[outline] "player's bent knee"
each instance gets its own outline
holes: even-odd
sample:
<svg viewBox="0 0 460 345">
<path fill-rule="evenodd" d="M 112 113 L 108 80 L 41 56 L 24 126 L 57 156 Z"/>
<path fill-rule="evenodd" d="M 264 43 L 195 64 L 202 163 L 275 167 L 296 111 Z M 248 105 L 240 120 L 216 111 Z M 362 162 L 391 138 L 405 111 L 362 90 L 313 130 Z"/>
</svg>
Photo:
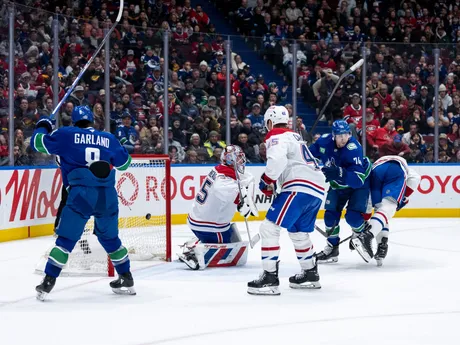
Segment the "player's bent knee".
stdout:
<svg viewBox="0 0 460 345">
<path fill-rule="evenodd" d="M 311 242 L 309 234 L 305 232 L 289 232 L 289 236 L 295 247 L 295 248 L 302 247 L 306 247 L 311 245 Z"/>
<path fill-rule="evenodd" d="M 376 213 L 378 212 L 383 214 L 386 218 L 386 222 L 384 223 L 388 223 L 389 219 L 390 219 L 395 215 L 398 204 L 397 203 L 393 198 L 389 198 L 385 197 L 387 198 L 383 198 L 382 202 L 376 207 L 375 212 Z"/>
<path fill-rule="evenodd" d="M 107 253 L 112 253 L 118 250 L 122 245 L 120 238 L 118 236 L 114 238 L 108 239 L 104 237 L 97 236 L 99 241 L 101 245 Z"/>
<path fill-rule="evenodd" d="M 338 225 L 340 221 L 341 212 L 326 210 L 324 216 L 325 225 L 330 228 Z"/>
<path fill-rule="evenodd" d="M 266 219 L 262 222 L 262 223 L 260 227 L 260 235 L 262 239 L 266 239 L 279 238 L 281 227 L 270 221 Z"/>
<path fill-rule="evenodd" d="M 347 224 L 349 224 L 352 228 L 357 229 L 363 226 L 364 220 L 362 213 L 357 211 L 351 210 L 347 210 L 345 217 Z"/>
<path fill-rule="evenodd" d="M 72 252 L 77 242 L 77 241 L 62 236 L 58 236 L 58 237 L 55 242 L 56 246 L 63 248 L 67 251 L 70 252 Z"/>
</svg>

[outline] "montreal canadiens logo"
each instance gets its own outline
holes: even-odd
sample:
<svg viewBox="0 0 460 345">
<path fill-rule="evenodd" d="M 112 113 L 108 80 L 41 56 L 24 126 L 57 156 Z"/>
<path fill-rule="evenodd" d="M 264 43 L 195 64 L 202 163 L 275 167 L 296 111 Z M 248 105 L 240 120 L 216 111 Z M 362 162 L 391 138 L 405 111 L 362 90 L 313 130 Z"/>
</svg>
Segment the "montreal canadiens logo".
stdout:
<svg viewBox="0 0 460 345">
<path fill-rule="evenodd" d="M 138 182 L 132 173 L 126 172 L 121 175 L 118 181 L 116 187 L 119 199 L 124 206 L 129 206 L 133 205 L 136 200 L 138 196 L 139 188 Z M 129 180 L 132 186 L 132 188 L 125 186 L 125 188 L 121 188 L 126 180 Z M 125 195 L 122 193 L 128 193 L 127 190 L 133 190 L 130 196 Z"/>
</svg>

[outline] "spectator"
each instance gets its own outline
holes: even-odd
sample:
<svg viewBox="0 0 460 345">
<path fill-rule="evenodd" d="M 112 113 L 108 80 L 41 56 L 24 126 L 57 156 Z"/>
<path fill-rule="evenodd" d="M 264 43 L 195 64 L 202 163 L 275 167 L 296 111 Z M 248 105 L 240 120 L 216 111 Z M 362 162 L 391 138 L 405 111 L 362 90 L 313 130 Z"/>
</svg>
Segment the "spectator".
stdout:
<svg viewBox="0 0 460 345">
<path fill-rule="evenodd" d="M 163 137 L 161 136 L 159 128 L 155 126 L 154 126 L 150 128 L 151 135 L 149 136 L 145 136 L 141 143 L 141 152 L 145 154 L 160 154 L 164 152 L 163 145 Z"/>
<path fill-rule="evenodd" d="M 207 149 L 202 143 L 199 135 L 195 133 L 193 135 L 192 133 L 190 140 L 190 144 L 188 148 L 188 150 L 192 150 L 197 154 L 196 156 L 198 160 L 198 154 L 202 155 L 206 154 L 207 156 L 208 152 Z"/>
<path fill-rule="evenodd" d="M 402 142 L 402 137 L 398 134 L 393 137 L 393 141 L 384 143 L 380 149 L 379 150 L 380 155 L 382 156 L 393 155 L 397 155 L 403 157 L 408 155 L 412 152 L 408 145 Z"/>
<path fill-rule="evenodd" d="M 439 136 L 439 152 L 444 151 L 447 157 L 452 157 L 455 155 L 455 151 L 452 143 L 450 142 L 449 141 L 447 136 L 445 133 L 441 133 Z"/>
<path fill-rule="evenodd" d="M 391 119 L 387 121 L 384 127 L 381 127 L 372 132 L 366 137 L 368 143 L 372 148 L 378 152 L 383 145 L 387 143 L 391 143 L 393 139 L 397 134 L 395 127 L 395 121 Z"/>
<path fill-rule="evenodd" d="M 176 148 L 176 150 L 174 156 L 176 162 L 181 162 L 184 160 L 185 156 L 185 152 L 181 144 L 173 139 L 173 132 L 172 127 L 169 127 L 168 130 L 168 143 L 170 148 L 172 146 Z"/>
<path fill-rule="evenodd" d="M 117 128 L 116 132 L 116 136 L 122 145 L 126 148 L 129 153 L 134 153 L 135 146 L 139 144 L 138 134 L 136 130 L 131 126 L 132 124 L 131 116 L 126 113 L 122 115 L 122 125 Z"/>
<path fill-rule="evenodd" d="M 225 142 L 218 140 L 219 134 L 215 131 L 211 131 L 209 134 L 209 140 L 208 140 L 204 143 L 204 147 L 207 148 L 207 151 L 210 158 L 213 154 L 214 149 L 217 147 L 224 149 L 226 146 Z"/>
</svg>

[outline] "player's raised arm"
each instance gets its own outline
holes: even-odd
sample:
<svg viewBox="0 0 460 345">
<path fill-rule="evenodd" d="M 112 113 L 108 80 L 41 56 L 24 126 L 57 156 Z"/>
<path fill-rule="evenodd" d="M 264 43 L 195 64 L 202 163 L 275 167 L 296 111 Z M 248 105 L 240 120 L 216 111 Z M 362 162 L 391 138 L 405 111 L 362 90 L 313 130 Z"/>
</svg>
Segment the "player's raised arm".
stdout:
<svg viewBox="0 0 460 345">
<path fill-rule="evenodd" d="M 63 145 L 62 139 L 59 130 L 53 131 L 53 124 L 52 120 L 47 117 L 42 117 L 36 124 L 36 126 L 30 142 L 32 149 L 38 152 L 46 154 L 60 154 L 59 150 Z"/>
<path fill-rule="evenodd" d="M 111 139 L 114 144 L 115 149 L 114 152 L 111 163 L 117 170 L 122 171 L 126 170 L 129 166 L 131 162 L 132 159 L 130 155 L 124 146 L 122 146 L 120 142 L 113 136 Z"/>
</svg>

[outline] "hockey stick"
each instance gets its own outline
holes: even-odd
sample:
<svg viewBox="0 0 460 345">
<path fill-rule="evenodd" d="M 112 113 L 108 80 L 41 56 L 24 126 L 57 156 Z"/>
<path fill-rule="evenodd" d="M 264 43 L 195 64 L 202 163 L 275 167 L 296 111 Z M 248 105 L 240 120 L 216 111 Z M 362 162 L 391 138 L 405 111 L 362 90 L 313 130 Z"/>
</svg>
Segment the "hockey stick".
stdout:
<svg viewBox="0 0 460 345">
<path fill-rule="evenodd" d="M 361 59 L 357 62 L 342 74 L 338 80 L 334 88 L 326 102 L 320 112 L 316 120 L 310 130 L 310 134 L 313 134 L 313 132 L 324 113 L 333 96 L 343 80 L 357 69 L 363 65 L 364 61 L 365 60 Z"/>
<path fill-rule="evenodd" d="M 315 224 L 315 230 L 317 231 L 326 238 L 328 238 L 328 236 L 326 232 L 320 228 Z M 344 239 L 339 242 L 339 245 L 348 240 L 352 238 L 352 235 L 348 236 L 348 237 Z"/>
<path fill-rule="evenodd" d="M 54 120 L 56 115 L 62 105 L 70 95 L 86 71 L 105 44 L 105 42 L 119 23 L 121 19 L 123 11 L 124 0 L 120 0 L 120 5 L 118 14 L 115 22 L 113 25 L 104 37 L 100 44 L 97 48 L 95 52 L 87 62 L 69 88 L 64 96 L 60 101 L 51 114 L 50 117 L 51 120 Z M 53 66 L 56 68 L 58 66 Z M 108 73 L 108 71 L 105 72 Z"/>
<path fill-rule="evenodd" d="M 251 235 L 248 223 L 246 217 L 244 217 L 244 220 L 251 249 L 259 242 L 260 238 L 260 234 L 258 232 L 253 238 Z M 243 199 L 242 191 L 240 181 L 238 170 L 237 169 L 236 156 L 234 153 L 234 166 L 235 174 L 239 191 L 240 200 L 242 201 Z"/>
</svg>

